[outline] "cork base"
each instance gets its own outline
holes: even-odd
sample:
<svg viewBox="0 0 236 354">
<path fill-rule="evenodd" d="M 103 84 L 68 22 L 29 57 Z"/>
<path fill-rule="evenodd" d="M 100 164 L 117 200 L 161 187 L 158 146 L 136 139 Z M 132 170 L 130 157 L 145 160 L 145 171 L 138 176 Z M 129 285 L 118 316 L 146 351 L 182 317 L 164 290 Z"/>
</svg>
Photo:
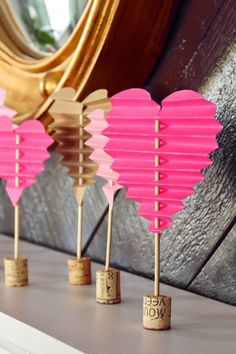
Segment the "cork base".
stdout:
<svg viewBox="0 0 236 354">
<path fill-rule="evenodd" d="M 72 285 L 86 285 L 91 284 L 91 262 L 89 257 L 84 257 L 80 259 L 73 258 L 75 259 L 69 259 L 68 262 L 68 267 L 69 283 Z"/>
<path fill-rule="evenodd" d="M 27 286 L 28 284 L 28 261 L 27 257 L 20 257 L 16 259 L 14 258 L 5 258 L 4 260 L 5 276 L 5 285 L 9 287 L 16 287 Z"/>
<path fill-rule="evenodd" d="M 170 329 L 171 325 L 171 298 L 167 296 L 162 295 L 158 296 L 150 295 L 145 295 L 143 299 L 143 324 L 144 328 L 148 329 L 157 330 L 165 330 Z"/>
<path fill-rule="evenodd" d="M 120 271 L 116 269 L 110 269 L 107 271 L 104 269 L 98 269 L 96 273 L 96 299 L 97 303 L 104 304 L 115 304 L 120 303 L 121 299 L 120 294 Z"/>
</svg>

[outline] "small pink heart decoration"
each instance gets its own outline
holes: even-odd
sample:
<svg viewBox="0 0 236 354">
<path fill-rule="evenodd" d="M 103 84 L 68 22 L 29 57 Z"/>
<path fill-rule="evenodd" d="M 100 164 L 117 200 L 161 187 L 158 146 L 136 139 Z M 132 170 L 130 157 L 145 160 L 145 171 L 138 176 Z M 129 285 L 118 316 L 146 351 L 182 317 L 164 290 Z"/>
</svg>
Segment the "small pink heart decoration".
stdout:
<svg viewBox="0 0 236 354">
<path fill-rule="evenodd" d="M 19 126 L 14 125 L 8 116 L 0 116 L 0 177 L 6 180 L 6 190 L 13 205 L 16 206 L 24 189 L 28 187 L 36 182 L 36 176 L 44 170 L 43 162 L 51 156 L 46 149 L 53 143 L 52 138 L 46 133 L 43 124 L 34 119 L 26 121 Z"/>
</svg>

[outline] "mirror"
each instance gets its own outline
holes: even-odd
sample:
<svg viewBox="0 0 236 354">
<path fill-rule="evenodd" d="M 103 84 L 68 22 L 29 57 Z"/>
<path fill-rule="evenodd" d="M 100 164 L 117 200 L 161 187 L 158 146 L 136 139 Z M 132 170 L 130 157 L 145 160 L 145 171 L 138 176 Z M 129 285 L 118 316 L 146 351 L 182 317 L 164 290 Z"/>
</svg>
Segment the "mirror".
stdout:
<svg viewBox="0 0 236 354">
<path fill-rule="evenodd" d="M 26 34 L 33 47 L 37 48 L 38 51 L 45 55 L 49 53 L 53 53 L 65 43 L 74 29 L 88 2 L 88 0 L 62 0 L 55 2 L 55 0 L 10 0 L 9 8 L 11 7 L 17 22 L 18 20 L 19 25 Z"/>
</svg>

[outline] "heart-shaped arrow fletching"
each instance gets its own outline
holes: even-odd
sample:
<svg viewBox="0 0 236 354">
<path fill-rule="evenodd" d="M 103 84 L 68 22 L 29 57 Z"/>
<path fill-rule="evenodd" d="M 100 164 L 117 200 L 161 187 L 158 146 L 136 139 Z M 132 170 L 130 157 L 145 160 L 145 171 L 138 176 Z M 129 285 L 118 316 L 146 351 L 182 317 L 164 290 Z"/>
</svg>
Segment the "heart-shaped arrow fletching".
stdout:
<svg viewBox="0 0 236 354">
<path fill-rule="evenodd" d="M 94 149 L 90 157 L 94 161 L 98 164 L 98 169 L 96 174 L 101 177 L 105 179 L 108 183 L 103 186 L 103 190 L 106 197 L 111 208 L 113 207 L 114 193 L 122 187 L 117 181 L 119 174 L 112 170 L 111 166 L 114 160 L 111 156 L 104 151 L 104 148 L 108 141 L 108 138 L 103 135 L 102 132 L 104 129 L 108 127 L 108 124 L 105 117 L 105 112 L 102 110 L 97 110 L 88 115 L 91 122 L 85 129 L 93 136 L 87 141 L 87 145 Z"/>
<path fill-rule="evenodd" d="M 131 89 L 119 93 L 111 98 L 112 108 L 107 117 L 109 127 L 104 131 L 104 135 L 110 138 L 104 150 L 116 160 L 111 167 L 119 173 L 118 183 L 128 188 L 127 197 L 140 203 L 139 214 L 150 221 L 150 231 L 158 233 L 172 224 L 171 216 L 185 207 L 181 200 L 195 192 L 193 186 L 204 178 L 200 171 L 212 163 L 208 156 L 211 152 L 219 147 L 215 139 L 217 133 L 222 129 L 222 125 L 214 118 L 216 106 L 197 93 L 189 90 L 177 91 L 163 100 L 161 107 L 151 99 L 150 94 L 142 89 Z"/>
<path fill-rule="evenodd" d="M 105 111 L 110 110 L 110 100 L 108 99 L 106 90 L 99 90 L 95 91 L 85 98 L 81 103 L 74 100 L 76 93 L 73 88 L 63 88 L 52 95 L 51 97 L 54 101 L 49 111 L 54 121 L 50 126 L 54 132 L 53 137 L 59 144 L 56 149 L 62 156 L 62 165 L 68 168 L 67 174 L 74 179 L 74 185 L 73 185 L 78 203 L 81 204 L 83 199 L 84 192 L 87 187 L 95 182 L 95 175 L 98 167 L 96 163 L 91 160 L 90 156 L 93 150 L 92 148 L 87 146 L 86 143 L 90 136 L 84 129 L 89 122 L 88 114 L 97 109 L 100 108 Z"/>
<path fill-rule="evenodd" d="M 18 202 L 23 190 L 36 182 L 36 176 L 44 170 L 44 166 L 43 162 L 50 157 L 47 149 L 53 142 L 50 136 L 46 133 L 43 124 L 34 119 L 26 121 L 19 126 L 13 125 L 11 119 L 3 115 L 0 120 L 0 177 L 6 180 L 6 189 L 12 203 L 15 206 Z"/>
</svg>

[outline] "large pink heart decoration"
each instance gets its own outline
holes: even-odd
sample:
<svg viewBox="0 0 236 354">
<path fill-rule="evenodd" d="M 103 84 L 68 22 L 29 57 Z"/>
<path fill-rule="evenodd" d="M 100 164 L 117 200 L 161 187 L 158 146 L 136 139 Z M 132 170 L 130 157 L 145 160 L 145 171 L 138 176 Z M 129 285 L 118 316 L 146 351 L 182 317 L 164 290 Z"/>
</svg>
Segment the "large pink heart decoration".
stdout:
<svg viewBox="0 0 236 354">
<path fill-rule="evenodd" d="M 93 136 L 87 140 L 86 144 L 94 149 L 90 157 L 94 161 L 99 165 L 98 169 L 96 175 L 97 175 L 105 179 L 108 183 L 103 186 L 103 190 L 108 202 L 110 207 L 113 208 L 114 193 L 122 187 L 117 181 L 119 174 L 112 170 L 111 166 L 114 162 L 114 158 L 107 154 L 104 150 L 104 148 L 108 141 L 108 138 L 102 134 L 103 130 L 108 127 L 108 123 L 105 117 L 105 112 L 102 110 L 97 110 L 88 115 L 88 117 L 91 121 L 85 129 Z"/>
<path fill-rule="evenodd" d="M 53 143 L 52 138 L 46 133 L 43 124 L 34 119 L 26 121 L 19 126 L 13 125 L 11 119 L 6 116 L 0 116 L 0 177 L 6 180 L 6 189 L 12 203 L 15 207 L 18 202 L 23 190 L 36 182 L 36 176 L 44 170 L 43 162 L 51 156 L 46 149 Z"/>
<path fill-rule="evenodd" d="M 139 214 L 150 221 L 150 232 L 159 233 L 172 224 L 171 216 L 185 207 L 181 200 L 195 192 L 192 186 L 204 178 L 200 171 L 212 163 L 208 156 L 210 152 L 218 148 L 215 138 L 217 133 L 222 129 L 222 125 L 214 118 L 216 106 L 194 91 L 186 90 L 175 92 L 162 101 L 162 107 L 152 100 L 149 93 L 142 89 L 130 89 L 119 93 L 111 98 L 112 108 L 107 117 L 109 127 L 103 131 L 109 140 L 104 150 L 116 160 L 111 166 L 119 175 L 118 182 L 128 188 L 127 197 L 140 203 Z"/>
</svg>

